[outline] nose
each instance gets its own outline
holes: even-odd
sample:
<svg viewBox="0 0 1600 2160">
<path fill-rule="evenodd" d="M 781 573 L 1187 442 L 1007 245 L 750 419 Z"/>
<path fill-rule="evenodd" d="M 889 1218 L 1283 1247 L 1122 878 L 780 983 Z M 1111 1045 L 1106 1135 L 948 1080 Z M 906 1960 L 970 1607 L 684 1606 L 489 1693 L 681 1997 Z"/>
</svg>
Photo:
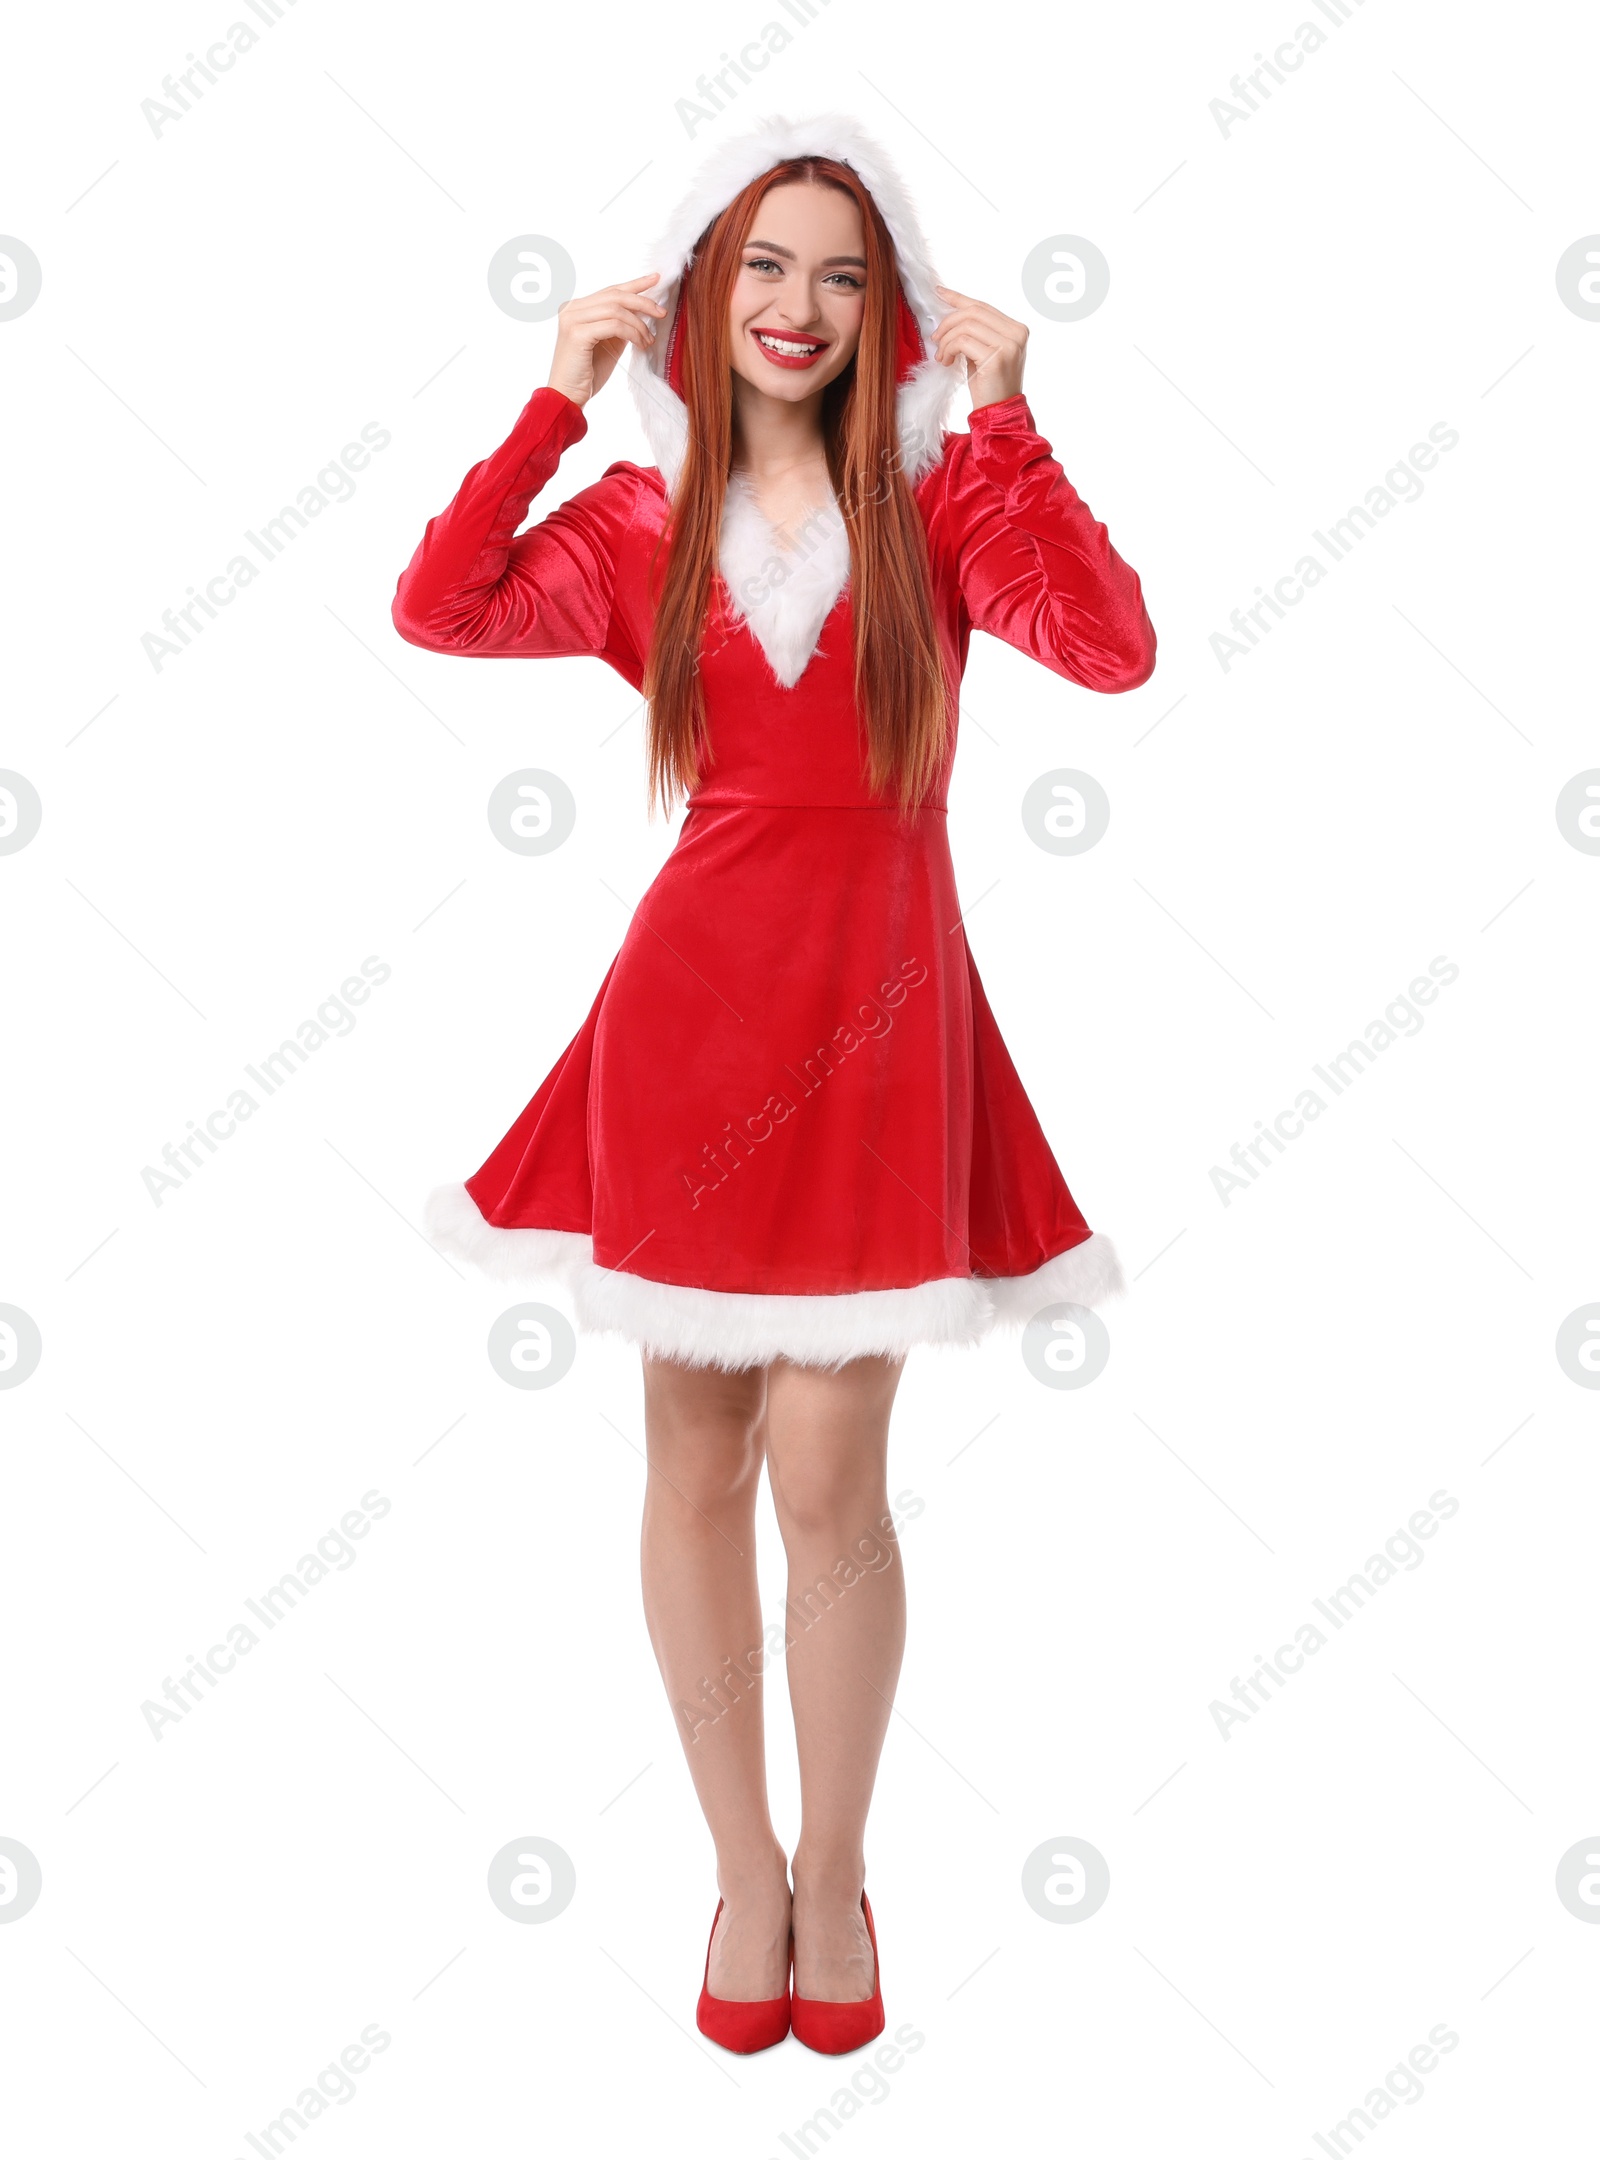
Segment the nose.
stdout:
<svg viewBox="0 0 1600 2160">
<path fill-rule="evenodd" d="M 785 326 L 800 331 L 811 329 L 820 319 L 821 310 L 817 295 L 808 282 L 801 280 L 797 291 L 787 293 L 777 312 L 777 317 Z"/>
</svg>

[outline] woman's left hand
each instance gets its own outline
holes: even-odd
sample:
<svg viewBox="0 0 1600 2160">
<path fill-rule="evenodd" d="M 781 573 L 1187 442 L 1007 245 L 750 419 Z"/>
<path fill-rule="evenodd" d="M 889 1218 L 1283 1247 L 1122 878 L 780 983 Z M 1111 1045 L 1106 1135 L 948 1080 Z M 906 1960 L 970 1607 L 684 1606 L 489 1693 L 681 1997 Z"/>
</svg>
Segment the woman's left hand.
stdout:
<svg viewBox="0 0 1600 2160">
<path fill-rule="evenodd" d="M 973 409 L 1012 397 L 1021 391 L 1025 349 L 1029 333 L 1027 326 L 1004 315 L 996 307 L 938 284 L 934 288 L 952 309 L 938 325 L 934 339 L 935 356 L 943 363 L 952 364 L 958 355 L 965 357 Z"/>
</svg>

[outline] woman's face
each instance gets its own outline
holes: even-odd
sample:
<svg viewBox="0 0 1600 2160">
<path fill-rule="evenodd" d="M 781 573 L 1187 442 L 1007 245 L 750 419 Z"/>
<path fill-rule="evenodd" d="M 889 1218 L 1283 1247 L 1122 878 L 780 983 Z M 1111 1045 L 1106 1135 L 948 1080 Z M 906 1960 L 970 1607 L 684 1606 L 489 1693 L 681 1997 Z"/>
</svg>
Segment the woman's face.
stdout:
<svg viewBox="0 0 1600 2160">
<path fill-rule="evenodd" d="M 866 274 L 863 223 L 856 201 L 840 189 L 811 182 L 775 184 L 759 202 L 732 290 L 729 325 L 732 368 L 751 387 L 775 399 L 796 403 L 807 400 L 844 371 L 857 350 L 863 316 Z"/>
</svg>

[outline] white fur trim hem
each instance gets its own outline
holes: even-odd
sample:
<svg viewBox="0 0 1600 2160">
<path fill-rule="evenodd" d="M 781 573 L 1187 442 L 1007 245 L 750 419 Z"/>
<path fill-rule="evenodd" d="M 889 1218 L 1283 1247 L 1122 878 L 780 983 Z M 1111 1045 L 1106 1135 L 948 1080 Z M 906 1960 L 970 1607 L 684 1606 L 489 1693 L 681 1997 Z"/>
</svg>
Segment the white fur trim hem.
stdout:
<svg viewBox="0 0 1600 2160">
<path fill-rule="evenodd" d="M 646 1351 L 687 1364 L 736 1370 L 782 1358 L 832 1369 L 863 1355 L 898 1356 L 919 1345 L 974 1345 L 994 1329 L 1019 1329 L 1044 1307 L 1065 1302 L 1091 1307 L 1125 1293 L 1125 1280 L 1112 1242 L 1100 1232 L 1024 1277 L 951 1277 L 906 1288 L 823 1295 L 740 1294 L 670 1284 L 595 1265 L 588 1234 L 532 1228 L 502 1228 L 487 1223 L 464 1184 L 437 1187 L 428 1197 L 423 1223 L 430 1242 L 500 1282 L 554 1282 L 567 1289 L 583 1332 L 620 1335 Z"/>
</svg>

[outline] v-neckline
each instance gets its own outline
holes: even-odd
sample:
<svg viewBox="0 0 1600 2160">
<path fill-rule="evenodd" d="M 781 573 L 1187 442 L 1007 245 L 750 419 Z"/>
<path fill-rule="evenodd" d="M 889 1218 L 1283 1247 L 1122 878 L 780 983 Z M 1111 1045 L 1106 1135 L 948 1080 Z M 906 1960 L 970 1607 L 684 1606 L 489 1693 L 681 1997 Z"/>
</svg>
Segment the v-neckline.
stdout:
<svg viewBox="0 0 1600 2160">
<path fill-rule="evenodd" d="M 819 649 L 821 632 L 847 586 L 850 566 L 848 530 L 834 496 L 820 502 L 800 520 L 800 530 L 817 523 L 815 543 L 799 551 L 786 546 L 743 472 L 729 473 L 719 548 L 719 565 L 734 615 L 743 619 L 783 688 L 792 688 Z M 785 575 L 774 580 L 769 572 L 780 566 Z"/>
<path fill-rule="evenodd" d="M 787 556 L 795 552 L 790 546 L 786 537 L 791 527 L 779 523 L 763 507 L 748 476 L 742 470 L 729 474 L 729 492 L 738 486 L 753 510 L 759 515 L 780 554 Z M 837 498 L 830 485 L 827 495 L 813 500 L 792 522 L 795 530 L 803 531 L 816 517 L 837 506 Z"/>
</svg>

